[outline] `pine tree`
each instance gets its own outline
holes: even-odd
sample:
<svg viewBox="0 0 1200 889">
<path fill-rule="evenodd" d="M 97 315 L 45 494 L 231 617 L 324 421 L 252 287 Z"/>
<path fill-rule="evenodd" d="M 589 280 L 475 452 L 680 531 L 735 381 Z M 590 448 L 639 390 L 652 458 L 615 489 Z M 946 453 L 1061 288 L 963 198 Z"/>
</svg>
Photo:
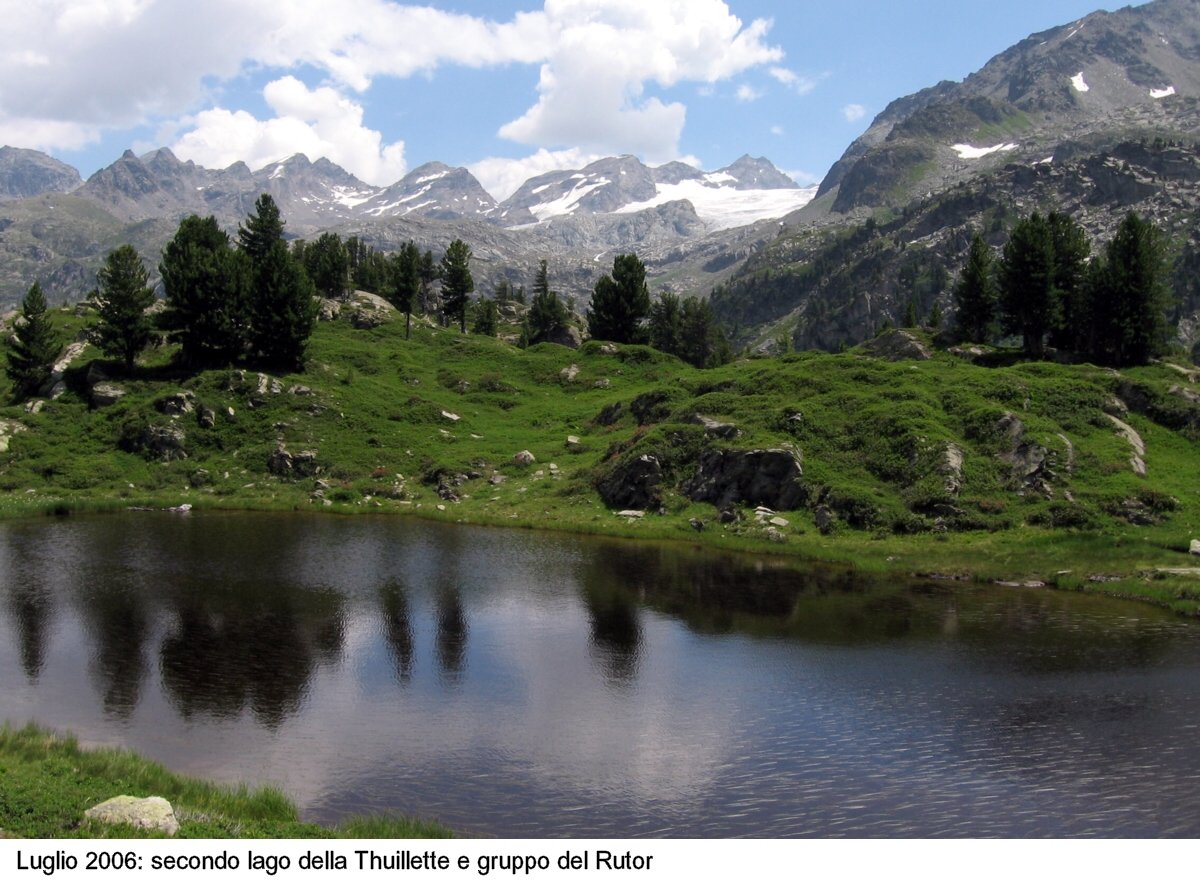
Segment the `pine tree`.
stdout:
<svg viewBox="0 0 1200 889">
<path fill-rule="evenodd" d="M 587 313 L 590 335 L 594 339 L 624 343 L 641 343 L 646 338 L 641 323 L 650 314 L 651 302 L 645 279 L 645 267 L 635 254 L 625 254 L 615 257 L 612 275 L 604 274 L 593 288 L 591 307 Z"/>
<path fill-rule="evenodd" d="M 968 252 L 967 260 L 954 291 L 957 314 L 956 319 L 958 336 L 966 342 L 987 343 L 996 333 L 997 293 L 994 272 L 994 253 L 978 232 L 972 239 Z"/>
<path fill-rule="evenodd" d="M 233 250 L 228 236 L 219 227 L 214 217 L 201 218 L 193 215 L 182 221 L 174 237 L 164 249 L 160 268 L 167 307 L 158 317 L 158 326 L 181 346 L 179 359 L 184 366 L 199 368 L 222 367 L 237 361 L 244 349 L 248 330 L 248 309 L 249 269 L 247 259 Z"/>
<path fill-rule="evenodd" d="M 476 303 L 475 317 L 472 332 L 481 335 L 495 337 L 497 333 L 499 318 L 497 302 L 491 299 L 481 299 Z"/>
<path fill-rule="evenodd" d="M 456 239 L 449 246 L 441 262 L 440 273 L 444 310 L 448 319 L 458 318 L 461 332 L 466 333 L 466 309 L 470 294 L 474 289 L 474 283 L 469 267 L 471 256 L 471 250 L 462 240 Z"/>
<path fill-rule="evenodd" d="M 550 291 L 547 266 L 547 261 L 542 259 L 535 277 L 532 302 L 526 317 L 527 328 L 523 333 L 527 346 L 546 341 L 567 326 L 567 312 L 556 292 Z"/>
<path fill-rule="evenodd" d="M 669 291 L 663 291 L 650 309 L 648 325 L 650 345 L 666 353 L 679 356 L 681 352 L 682 336 L 681 300 L 677 295 Z"/>
<path fill-rule="evenodd" d="M 146 311 L 154 303 L 154 295 L 148 284 L 147 272 L 135 249 L 127 244 L 110 252 L 97 276 L 99 288 L 97 296 L 99 317 L 97 328 L 98 343 L 105 354 L 123 361 L 128 372 L 133 370 L 137 356 L 150 342 L 153 336 L 153 324 Z"/>
<path fill-rule="evenodd" d="M 732 358 L 732 350 L 708 303 L 692 295 L 683 300 L 680 309 L 679 332 L 679 350 L 676 354 L 694 366 L 701 368 L 712 368 L 728 363 Z"/>
<path fill-rule="evenodd" d="M 392 304 L 406 315 L 406 340 L 411 337 L 411 316 L 422 288 L 421 271 L 421 255 L 415 243 L 409 239 L 392 259 Z"/>
<path fill-rule="evenodd" d="M 263 194 L 256 203 L 255 211 L 239 229 L 239 250 L 249 259 L 251 286 L 249 305 L 250 337 L 249 355 L 251 359 L 273 368 L 295 369 L 303 366 L 304 353 L 317 318 L 317 305 L 313 297 L 313 286 L 304 269 L 291 253 L 283 239 L 283 224 L 278 208 L 269 195 Z"/>
<path fill-rule="evenodd" d="M 304 264 L 306 271 L 316 290 L 329 299 L 337 300 L 345 296 L 350 278 L 350 264 L 349 253 L 337 233 L 324 233 L 304 250 Z"/>
<path fill-rule="evenodd" d="M 1054 286 L 1061 309 L 1058 321 L 1051 331 L 1051 342 L 1056 348 L 1077 351 L 1086 350 L 1089 330 L 1087 282 L 1091 246 L 1084 229 L 1068 215 L 1053 211 L 1047 219 L 1054 255 Z"/>
<path fill-rule="evenodd" d="M 1055 259 L 1052 233 L 1046 219 L 1036 213 L 1018 223 L 1011 234 L 1000 261 L 998 277 L 1001 309 L 1005 332 L 1022 336 L 1024 352 L 1038 359 L 1044 357 L 1046 335 L 1057 328 L 1061 321 L 1062 313 L 1061 299 L 1055 284 Z"/>
<path fill-rule="evenodd" d="M 51 368 L 61 350 L 61 339 L 53 330 L 49 319 L 46 301 L 40 284 L 36 280 L 27 293 L 20 307 L 17 336 L 10 349 L 6 371 L 13 384 L 15 401 L 36 393 L 50 380 Z"/>
<path fill-rule="evenodd" d="M 1166 314 L 1172 299 L 1165 262 L 1165 250 L 1161 233 L 1150 223 L 1130 211 L 1122 221 L 1102 260 L 1097 263 L 1091 282 L 1089 305 L 1093 321 L 1094 341 L 1093 355 L 1098 361 L 1119 367 L 1145 364 L 1164 350 L 1167 337 Z"/>
</svg>

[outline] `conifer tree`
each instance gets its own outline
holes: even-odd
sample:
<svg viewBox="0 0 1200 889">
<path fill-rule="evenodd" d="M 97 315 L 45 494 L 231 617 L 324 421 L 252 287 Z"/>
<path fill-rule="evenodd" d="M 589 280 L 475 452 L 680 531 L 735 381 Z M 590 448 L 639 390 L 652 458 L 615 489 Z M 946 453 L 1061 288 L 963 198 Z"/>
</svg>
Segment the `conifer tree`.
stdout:
<svg viewBox="0 0 1200 889">
<path fill-rule="evenodd" d="M 954 291 L 957 312 L 956 319 L 958 336 L 966 342 L 987 343 L 996 333 L 997 293 L 994 272 L 994 255 L 991 248 L 977 232 L 972 239 L 966 262 Z"/>
<path fill-rule="evenodd" d="M 248 330 L 248 309 L 249 267 L 246 258 L 232 249 L 228 235 L 220 229 L 214 217 L 201 218 L 194 215 L 183 220 L 171 242 L 164 249 L 160 269 L 167 308 L 158 316 L 158 326 L 181 345 L 179 360 L 186 366 L 198 368 L 221 367 L 236 362 L 244 349 Z"/>
<path fill-rule="evenodd" d="M 1130 211 L 1122 221 L 1113 239 L 1108 245 L 1101 261 L 1096 264 L 1091 282 L 1089 302 L 1094 334 L 1094 357 L 1099 361 L 1118 367 L 1145 364 L 1162 352 L 1167 339 L 1166 316 L 1172 297 L 1164 258 L 1165 252 L 1161 234 L 1153 225 Z"/>
<path fill-rule="evenodd" d="M 567 312 L 556 292 L 550 289 L 548 276 L 547 261 L 542 259 L 535 277 L 532 300 L 526 318 L 527 329 L 523 336 L 528 346 L 548 340 L 567 325 Z"/>
<path fill-rule="evenodd" d="M 604 274 L 593 288 L 591 307 L 587 314 L 590 335 L 594 339 L 626 343 L 641 343 L 646 338 L 641 323 L 649 315 L 651 304 L 649 292 L 645 279 L 645 266 L 635 254 L 622 254 L 614 259 L 612 275 Z"/>
<path fill-rule="evenodd" d="M 316 290 L 327 298 L 336 300 L 345 296 L 350 279 L 350 260 L 348 250 L 336 233 L 325 233 L 307 246 L 304 252 L 304 264 L 306 271 Z"/>
<path fill-rule="evenodd" d="M 1005 332 L 1022 336 L 1024 351 L 1033 358 L 1044 358 L 1046 336 L 1060 324 L 1062 313 L 1061 299 L 1055 284 L 1055 259 L 1053 238 L 1048 221 L 1037 212 L 1016 225 L 1003 251 L 998 276 L 1000 303 Z"/>
<path fill-rule="evenodd" d="M 98 343 L 105 354 L 123 361 L 128 372 L 133 370 L 137 356 L 150 342 L 153 336 L 153 324 L 146 311 L 154 303 L 154 295 L 148 284 L 147 272 L 135 249 L 127 244 L 110 252 L 97 276 L 99 290 L 97 294 L 99 321 L 97 328 Z"/>
<path fill-rule="evenodd" d="M 664 290 L 652 306 L 649 313 L 649 342 L 652 347 L 673 355 L 679 355 L 681 351 L 682 334 L 681 301 L 677 294 Z"/>
<path fill-rule="evenodd" d="M 409 239 L 392 259 L 392 302 L 398 310 L 404 312 L 406 317 L 406 340 L 411 337 L 411 316 L 422 288 L 421 269 L 421 255 L 415 243 Z"/>
<path fill-rule="evenodd" d="M 313 297 L 313 287 L 303 267 L 291 253 L 283 239 L 283 223 L 277 206 L 269 195 L 263 194 L 256 203 L 255 211 L 239 229 L 239 250 L 249 259 L 251 284 L 249 307 L 249 354 L 251 359 L 273 368 L 295 369 L 303 366 L 304 353 L 317 318 L 317 305 Z"/>
<path fill-rule="evenodd" d="M 497 302 L 491 299 L 481 299 L 476 303 L 475 317 L 472 332 L 481 335 L 495 337 L 497 333 L 499 318 Z"/>
<path fill-rule="evenodd" d="M 1087 282 L 1088 274 L 1088 262 L 1091 246 L 1083 228 L 1068 215 L 1055 211 L 1047 217 L 1054 257 L 1054 286 L 1060 307 L 1060 316 L 1051 334 L 1051 342 L 1056 348 L 1078 351 L 1086 350 L 1089 330 Z"/>
<path fill-rule="evenodd" d="M 455 239 L 449 246 L 441 262 L 440 273 L 444 309 L 447 319 L 458 319 L 461 332 L 466 333 L 466 309 L 470 294 L 474 289 L 474 283 L 469 267 L 471 256 L 471 249 L 460 239 Z"/>
<path fill-rule="evenodd" d="M 61 348 L 61 338 L 53 331 L 48 314 L 48 309 L 40 283 L 34 281 L 21 304 L 16 338 L 9 351 L 6 372 L 13 384 L 15 401 L 36 394 L 50 378 L 52 366 Z"/>
</svg>

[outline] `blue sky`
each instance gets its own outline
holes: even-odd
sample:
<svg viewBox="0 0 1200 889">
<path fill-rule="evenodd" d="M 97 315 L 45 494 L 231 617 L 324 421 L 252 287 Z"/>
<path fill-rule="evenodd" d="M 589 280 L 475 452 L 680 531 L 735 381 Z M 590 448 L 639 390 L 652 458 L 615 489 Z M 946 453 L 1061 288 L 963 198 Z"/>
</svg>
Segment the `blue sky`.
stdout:
<svg viewBox="0 0 1200 889">
<path fill-rule="evenodd" d="M 211 168 L 242 160 L 256 168 L 296 152 L 329 157 L 371 184 L 386 185 L 427 160 L 469 166 L 498 198 L 545 169 L 578 166 L 603 155 L 634 153 L 652 164 L 680 158 L 714 170 L 746 153 L 766 156 L 803 182 L 818 179 L 889 101 L 945 79 L 959 80 L 1028 34 L 1073 21 L 1097 8 L 1096 0 L 1012 0 L 1001 4 L 936 0 L 908 3 L 844 0 L 838 4 L 757 0 L 448 0 L 421 8 L 382 0 L 206 0 L 42 0 L 38 4 L 0 0 L 0 11 L 13 26 L 0 33 L 0 142 L 48 151 L 89 175 L 130 147 L 139 152 L 161 145 Z"/>
</svg>

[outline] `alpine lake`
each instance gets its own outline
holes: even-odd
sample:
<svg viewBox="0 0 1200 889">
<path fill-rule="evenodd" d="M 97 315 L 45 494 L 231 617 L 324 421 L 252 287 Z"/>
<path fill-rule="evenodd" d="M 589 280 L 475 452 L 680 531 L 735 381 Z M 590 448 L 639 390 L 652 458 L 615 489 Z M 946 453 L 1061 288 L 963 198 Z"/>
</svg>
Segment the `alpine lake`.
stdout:
<svg viewBox="0 0 1200 889">
<path fill-rule="evenodd" d="M 1194 836 L 1200 832 L 1200 625 L 1149 605 L 1059 591 L 943 584 L 705 550 L 393 518 L 231 513 L 127 513 L 11 522 L 0 525 L 0 718 L 15 726 L 31 721 L 76 734 L 85 743 L 124 745 L 179 771 L 222 781 L 277 784 L 299 803 L 304 818 L 323 822 L 386 810 L 433 818 L 469 836 L 576 837 L 855 837 Z"/>
</svg>

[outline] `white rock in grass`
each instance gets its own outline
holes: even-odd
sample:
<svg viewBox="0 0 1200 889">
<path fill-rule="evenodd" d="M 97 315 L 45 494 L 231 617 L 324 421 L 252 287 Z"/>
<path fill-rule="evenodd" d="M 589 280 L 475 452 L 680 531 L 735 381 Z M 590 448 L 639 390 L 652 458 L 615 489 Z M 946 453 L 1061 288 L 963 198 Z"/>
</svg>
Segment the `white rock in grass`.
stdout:
<svg viewBox="0 0 1200 889">
<path fill-rule="evenodd" d="M 84 814 L 86 818 L 110 824 L 127 824 L 145 830 L 160 831 L 172 837 L 178 830 L 179 826 L 170 803 L 162 797 L 139 798 L 126 795 L 109 799 L 87 810 Z"/>
</svg>

